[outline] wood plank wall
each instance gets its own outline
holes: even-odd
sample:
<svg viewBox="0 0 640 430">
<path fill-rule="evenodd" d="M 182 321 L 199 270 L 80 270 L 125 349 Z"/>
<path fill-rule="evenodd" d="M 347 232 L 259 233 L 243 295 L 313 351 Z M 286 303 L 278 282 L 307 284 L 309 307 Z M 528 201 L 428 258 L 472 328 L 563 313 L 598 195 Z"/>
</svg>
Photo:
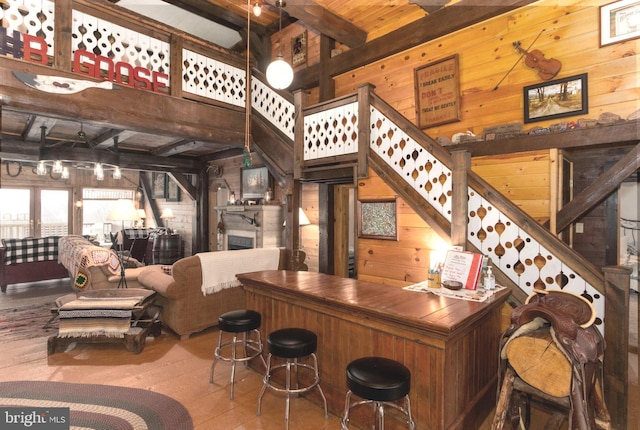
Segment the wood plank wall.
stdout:
<svg viewBox="0 0 640 430">
<path fill-rule="evenodd" d="M 640 39 L 599 47 L 599 7 L 611 0 L 590 1 L 570 0 L 559 3 L 554 0 L 543 0 L 533 4 L 335 77 L 336 97 L 357 92 L 357 87 L 367 82 L 374 85 L 376 93 L 411 121 L 415 121 L 414 69 L 458 53 L 460 64 L 461 120 L 423 130 L 430 136 L 451 138 L 456 133 L 469 131 L 480 136 L 486 127 L 523 122 L 523 87 L 543 82 L 536 72 L 520 61 L 494 91 L 496 86 L 519 58 L 511 43 L 518 41 L 526 48 L 539 36 L 532 48 L 540 50 L 547 58 L 555 58 L 563 64 L 557 78 L 561 78 L 588 73 L 589 113 L 581 117 L 597 119 L 603 112 L 612 112 L 625 118 L 638 109 L 640 94 L 637 77 L 638 56 L 640 52 Z M 472 169 L 512 200 L 523 210 L 539 222 L 546 222 L 552 216 L 550 200 L 556 198 L 557 190 L 550 188 L 555 184 L 553 159 L 547 150 L 527 153 L 472 159 Z M 419 274 L 414 271 L 416 254 L 408 253 L 401 263 L 382 266 L 364 255 L 372 248 L 374 255 L 378 255 L 369 241 L 358 241 L 360 275 L 369 280 L 401 284 Z M 319 35 L 308 31 L 308 65 L 319 61 Z M 300 26 L 293 25 L 286 28 L 283 40 L 285 44 L 294 36 L 305 29 Z M 538 126 L 547 126 L 560 120 L 522 124 L 525 130 Z M 367 185 L 358 187 L 358 192 L 367 192 L 376 179 L 362 180 Z M 310 104 L 318 102 L 318 90 L 310 91 Z M 404 219 L 411 218 L 403 203 L 399 203 Z M 381 248 L 392 248 L 391 243 L 385 241 Z M 290 55 L 290 47 L 284 46 L 284 55 Z M 580 117 L 568 117 L 565 121 L 577 121 Z M 393 245 L 403 249 L 404 240 Z M 304 243 L 309 249 L 315 245 Z"/>
</svg>

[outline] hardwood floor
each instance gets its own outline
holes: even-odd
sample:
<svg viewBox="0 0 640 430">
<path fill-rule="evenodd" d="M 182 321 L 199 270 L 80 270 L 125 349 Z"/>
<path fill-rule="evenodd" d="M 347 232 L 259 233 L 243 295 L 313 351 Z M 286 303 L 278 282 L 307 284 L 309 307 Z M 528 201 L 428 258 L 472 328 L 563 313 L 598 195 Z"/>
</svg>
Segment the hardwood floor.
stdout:
<svg viewBox="0 0 640 430">
<path fill-rule="evenodd" d="M 267 391 L 263 399 L 261 416 L 256 416 L 257 398 L 262 382 L 260 373 L 238 366 L 236 372 L 235 400 L 229 400 L 229 388 L 230 366 L 225 363 L 218 363 L 213 384 L 208 383 L 214 345 L 217 341 L 217 329 L 210 329 L 181 342 L 174 334 L 164 333 L 159 338 L 148 338 L 143 352 L 137 355 L 127 351 L 122 345 L 74 345 L 63 352 L 47 356 L 46 337 L 3 343 L 1 338 L 0 380 L 40 380 L 106 384 L 146 389 L 168 395 L 180 402 L 189 410 L 196 430 L 234 429 L 239 430 L 284 429 L 284 397 Z M 41 283 L 30 287 L 10 286 L 6 294 L 0 294 L 0 313 L 11 306 L 42 302 L 44 297 L 55 298 L 68 293 L 68 281 Z M 324 418 L 322 408 L 302 398 L 292 400 L 290 429 L 340 429 L 339 419 L 334 415 Z M 639 428 L 637 410 L 630 407 L 629 429 Z M 629 403 L 636 406 L 638 400 L 637 382 Z M 637 381 L 637 360 L 630 376 Z M 480 429 L 489 429 L 492 413 Z M 542 429 L 543 425 L 536 422 L 531 429 Z"/>
</svg>

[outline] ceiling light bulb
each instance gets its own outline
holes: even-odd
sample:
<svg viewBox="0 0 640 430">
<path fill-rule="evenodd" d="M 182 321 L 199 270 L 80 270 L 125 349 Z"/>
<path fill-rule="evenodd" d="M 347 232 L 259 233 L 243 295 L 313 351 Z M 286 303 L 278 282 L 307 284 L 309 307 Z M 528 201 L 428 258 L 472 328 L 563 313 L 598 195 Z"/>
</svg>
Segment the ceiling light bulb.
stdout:
<svg viewBox="0 0 640 430">
<path fill-rule="evenodd" d="M 69 170 L 70 169 L 66 166 L 64 166 L 61 173 L 61 178 L 64 179 L 68 179 L 70 175 Z"/>
<path fill-rule="evenodd" d="M 53 173 L 59 174 L 62 173 L 63 168 L 62 163 L 60 160 L 56 160 L 55 159 L 54 164 L 52 169 Z"/>
<path fill-rule="evenodd" d="M 268 67 L 266 71 L 266 76 L 268 81 L 271 86 L 277 89 L 285 89 L 292 83 L 294 74 L 291 66 L 284 60 L 282 55 L 278 55 L 276 59 Z"/>
<path fill-rule="evenodd" d="M 122 175 L 119 166 L 117 166 L 114 168 L 113 175 L 113 179 L 121 179 Z"/>
<path fill-rule="evenodd" d="M 96 176 L 96 180 L 100 181 L 104 180 L 104 171 L 101 163 L 96 163 L 94 168 L 94 172 Z"/>
<path fill-rule="evenodd" d="M 43 161 L 39 161 L 37 165 L 36 172 L 37 175 L 42 176 L 47 174 L 46 169 L 45 162 Z"/>
<path fill-rule="evenodd" d="M 257 17 L 259 17 L 261 14 L 261 7 L 259 3 L 257 2 L 256 2 L 253 7 L 253 14 Z"/>
</svg>

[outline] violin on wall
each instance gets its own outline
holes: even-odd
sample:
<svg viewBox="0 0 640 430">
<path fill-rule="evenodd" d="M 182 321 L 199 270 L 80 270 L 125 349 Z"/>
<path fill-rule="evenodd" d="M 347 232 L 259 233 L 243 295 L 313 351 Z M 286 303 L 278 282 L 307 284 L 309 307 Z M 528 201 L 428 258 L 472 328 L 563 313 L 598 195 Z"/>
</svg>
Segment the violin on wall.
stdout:
<svg viewBox="0 0 640 430">
<path fill-rule="evenodd" d="M 555 59 L 546 59 L 541 51 L 537 50 L 528 51 L 521 48 L 521 44 L 519 40 L 518 42 L 513 42 L 514 49 L 525 56 L 525 64 L 529 67 L 537 70 L 539 77 L 544 80 L 549 80 L 556 76 L 560 70 L 562 65 L 560 61 Z"/>
</svg>

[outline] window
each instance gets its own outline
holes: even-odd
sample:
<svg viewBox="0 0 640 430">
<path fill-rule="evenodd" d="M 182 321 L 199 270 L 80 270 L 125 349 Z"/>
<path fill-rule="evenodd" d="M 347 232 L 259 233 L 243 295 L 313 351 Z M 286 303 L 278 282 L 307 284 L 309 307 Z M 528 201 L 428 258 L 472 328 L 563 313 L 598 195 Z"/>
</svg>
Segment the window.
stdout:
<svg viewBox="0 0 640 430">
<path fill-rule="evenodd" d="M 99 242 L 110 242 L 110 233 L 116 234 L 122 227 L 122 222 L 114 223 L 106 220 L 112 209 L 119 199 L 125 199 L 134 200 L 135 190 L 111 189 L 105 189 L 83 188 L 83 218 L 82 222 L 83 228 L 82 235 L 94 236 Z M 124 221 L 124 227 L 132 227 L 132 221 Z"/>
</svg>

